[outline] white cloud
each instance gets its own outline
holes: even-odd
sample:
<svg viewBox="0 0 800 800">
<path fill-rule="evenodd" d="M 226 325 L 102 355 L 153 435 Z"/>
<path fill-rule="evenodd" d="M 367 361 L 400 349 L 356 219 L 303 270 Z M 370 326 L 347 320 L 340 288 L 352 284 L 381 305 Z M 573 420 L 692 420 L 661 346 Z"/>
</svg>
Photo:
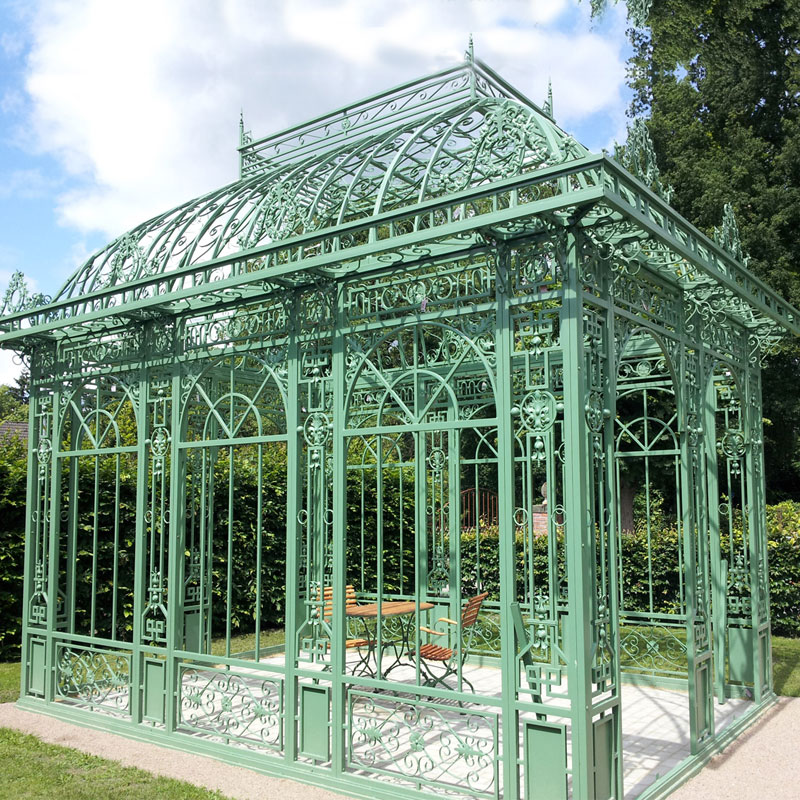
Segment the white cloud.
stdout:
<svg viewBox="0 0 800 800">
<path fill-rule="evenodd" d="M 109 3 L 105 0 L 41 0 L 30 27 L 32 39 L 26 84 L 32 106 L 31 126 L 39 151 L 55 155 L 75 181 L 58 199 L 61 221 L 84 232 L 99 231 L 111 236 L 182 201 L 235 179 L 238 114 L 243 106 L 247 124 L 259 136 L 461 60 L 470 32 L 474 34 L 476 54 L 533 99 L 540 102 L 552 77 L 557 119 L 567 129 L 596 111 L 621 119 L 625 108 L 620 92 L 624 79 L 624 20 L 620 9 L 608 9 L 603 35 L 589 23 L 588 1 L 576 7 L 575 0 L 373 0 L 287 0 L 265 3 L 255 0 L 141 0 Z"/>
<path fill-rule="evenodd" d="M 21 91 L 14 89 L 5 91 L 0 99 L 0 111 L 5 114 L 10 114 L 19 113 L 24 107 L 24 96 Z"/>
<path fill-rule="evenodd" d="M 0 350 L 0 385 L 15 386 L 24 366 L 20 356 L 14 352 L 6 350 Z"/>
<path fill-rule="evenodd" d="M 29 168 L 27 169 L 16 169 L 5 175 L 0 175 L 0 198 L 14 197 L 25 199 L 43 198 L 49 195 L 57 185 L 57 181 L 45 174 L 39 168 Z"/>
</svg>

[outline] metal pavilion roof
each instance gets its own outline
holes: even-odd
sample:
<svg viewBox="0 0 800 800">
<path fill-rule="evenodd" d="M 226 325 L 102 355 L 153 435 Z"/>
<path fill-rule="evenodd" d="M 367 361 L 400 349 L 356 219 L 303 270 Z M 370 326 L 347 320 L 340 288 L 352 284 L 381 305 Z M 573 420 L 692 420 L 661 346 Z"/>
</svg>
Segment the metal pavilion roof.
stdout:
<svg viewBox="0 0 800 800">
<path fill-rule="evenodd" d="M 800 314 L 744 268 L 735 249 L 724 249 L 687 223 L 664 200 L 606 155 L 592 155 L 554 123 L 549 102 L 542 108 L 528 100 L 482 62 L 469 57 L 464 64 L 403 85 L 272 136 L 255 141 L 241 129 L 241 179 L 138 226 L 93 255 L 53 298 L 29 297 L 21 281 L 10 286 L 0 323 L 0 345 L 20 349 L 20 339 L 83 335 L 122 328 L 127 322 L 233 303 L 265 290 L 333 278 L 340 273 L 385 268 L 387 264 L 484 245 L 488 241 L 541 230 L 543 219 L 554 225 L 581 224 L 616 258 L 630 265 L 644 265 L 691 292 L 694 300 L 714 313 L 723 313 L 770 341 L 788 329 L 800 335 Z"/>
<path fill-rule="evenodd" d="M 364 218 L 516 174 L 520 174 L 584 156 L 588 151 L 555 125 L 543 111 L 505 86 L 479 65 L 473 70 L 461 67 L 407 85 L 287 131 L 253 142 L 242 129 L 241 179 L 142 224 L 95 254 L 65 283 L 56 300 L 218 258 L 294 236 Z"/>
</svg>

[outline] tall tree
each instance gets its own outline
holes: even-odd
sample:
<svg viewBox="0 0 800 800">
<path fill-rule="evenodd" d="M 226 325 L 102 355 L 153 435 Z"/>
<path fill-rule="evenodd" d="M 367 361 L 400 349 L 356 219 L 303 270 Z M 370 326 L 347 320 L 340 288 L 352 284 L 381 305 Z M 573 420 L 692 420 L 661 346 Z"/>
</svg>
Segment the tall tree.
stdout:
<svg viewBox="0 0 800 800">
<path fill-rule="evenodd" d="M 800 308 L 800 250 L 797 246 L 797 233 L 800 228 L 800 0 L 652 0 L 646 27 L 631 28 L 630 35 L 634 51 L 629 63 L 629 84 L 634 93 L 630 116 L 645 117 L 664 181 L 675 187 L 671 203 L 685 217 L 709 234 L 720 224 L 724 203 L 731 203 L 736 214 L 744 250 L 750 254 L 748 268 Z M 767 367 L 764 376 L 767 475 L 770 500 L 791 496 L 800 500 L 800 346 L 790 342 Z"/>
</svg>

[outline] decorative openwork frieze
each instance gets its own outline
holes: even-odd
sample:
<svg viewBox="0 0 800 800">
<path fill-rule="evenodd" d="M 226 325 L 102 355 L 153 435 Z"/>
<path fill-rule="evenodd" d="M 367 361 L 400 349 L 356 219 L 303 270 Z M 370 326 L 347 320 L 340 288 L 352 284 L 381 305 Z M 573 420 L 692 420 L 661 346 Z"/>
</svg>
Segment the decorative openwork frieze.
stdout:
<svg viewBox="0 0 800 800">
<path fill-rule="evenodd" d="M 620 627 L 620 642 L 622 665 L 626 672 L 655 675 L 683 675 L 686 669 L 687 661 L 686 643 L 679 628 L 663 625 L 639 624 L 632 621 Z"/>
<path fill-rule="evenodd" d="M 130 679 L 131 657 L 129 653 L 65 643 L 56 645 L 56 693 L 60 698 L 103 711 L 126 715 L 130 714 Z"/>
<path fill-rule="evenodd" d="M 499 771 L 501 755 L 498 727 L 499 719 L 495 712 L 464 709 L 413 699 L 403 700 L 350 690 L 348 695 L 347 740 L 347 762 L 349 767 L 369 774 L 393 777 L 402 783 L 430 792 L 452 791 L 474 797 L 497 798 L 502 796 Z"/>
<path fill-rule="evenodd" d="M 277 295 L 270 304 L 261 304 L 257 307 L 245 306 L 224 311 L 217 311 L 186 320 L 184 324 L 184 347 L 186 351 L 209 349 L 220 349 L 223 345 L 254 340 L 259 342 L 264 338 L 282 336 L 288 332 L 289 316 L 287 307 L 291 302 L 291 297 Z"/>
<path fill-rule="evenodd" d="M 283 680 L 279 677 L 229 671 L 184 664 L 180 666 L 179 730 L 200 733 L 232 744 L 278 751 L 283 750 Z"/>
<path fill-rule="evenodd" d="M 457 309 L 491 298 L 494 293 L 494 257 L 490 254 L 483 254 L 454 262 L 436 263 L 419 271 L 414 282 L 400 281 L 391 275 L 370 281 L 348 283 L 346 303 L 349 323 L 354 324 L 361 320 L 374 320 L 392 316 L 404 312 L 423 314 L 450 309 Z"/>
</svg>

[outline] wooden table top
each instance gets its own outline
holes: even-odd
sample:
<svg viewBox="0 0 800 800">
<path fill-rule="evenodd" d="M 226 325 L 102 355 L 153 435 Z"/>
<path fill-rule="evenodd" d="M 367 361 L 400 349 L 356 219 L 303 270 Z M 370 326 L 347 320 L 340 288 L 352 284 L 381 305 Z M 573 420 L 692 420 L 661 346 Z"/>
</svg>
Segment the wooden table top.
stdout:
<svg viewBox="0 0 800 800">
<path fill-rule="evenodd" d="M 383 601 L 380 606 L 376 603 L 351 605 L 346 608 L 346 616 L 369 618 L 375 618 L 379 616 L 385 617 L 415 613 L 416 607 L 415 601 Z M 420 610 L 427 610 L 433 608 L 434 604 L 427 602 L 421 602 L 419 605 Z"/>
</svg>

